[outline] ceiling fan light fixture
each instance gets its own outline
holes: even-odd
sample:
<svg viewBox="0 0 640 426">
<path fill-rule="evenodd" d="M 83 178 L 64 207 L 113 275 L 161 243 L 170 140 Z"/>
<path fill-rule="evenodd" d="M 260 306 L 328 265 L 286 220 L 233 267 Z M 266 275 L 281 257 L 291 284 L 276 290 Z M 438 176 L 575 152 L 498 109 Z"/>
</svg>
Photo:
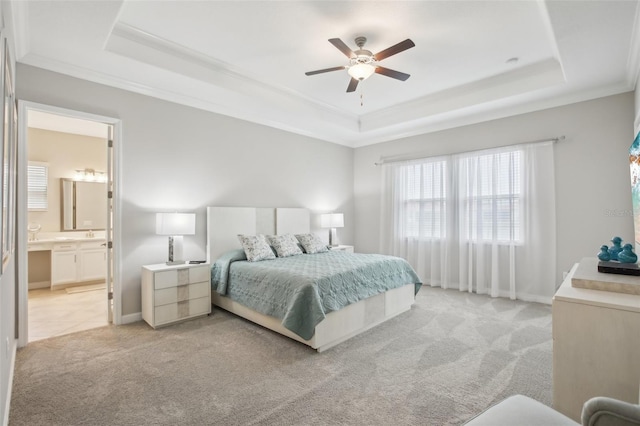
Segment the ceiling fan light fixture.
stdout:
<svg viewBox="0 0 640 426">
<path fill-rule="evenodd" d="M 378 66 L 379 61 L 404 51 L 415 46 L 412 40 L 407 39 L 375 54 L 370 51 L 363 48 L 366 41 L 365 37 L 360 36 L 355 39 L 356 44 L 360 49 L 353 51 L 339 38 L 334 38 L 327 40 L 332 44 L 346 56 L 349 58 L 349 64 L 345 66 L 338 66 L 314 71 L 304 72 L 308 76 L 346 69 L 351 78 L 346 93 L 354 92 L 357 88 L 359 82 L 365 80 L 375 73 L 398 80 L 403 81 L 407 80 L 411 75 L 380 66 Z"/>
<path fill-rule="evenodd" d="M 375 71 L 376 67 L 370 64 L 366 63 L 359 63 L 354 65 L 353 65 L 348 68 L 348 74 L 352 77 L 356 79 L 361 81 L 366 79 L 372 75 Z"/>
</svg>

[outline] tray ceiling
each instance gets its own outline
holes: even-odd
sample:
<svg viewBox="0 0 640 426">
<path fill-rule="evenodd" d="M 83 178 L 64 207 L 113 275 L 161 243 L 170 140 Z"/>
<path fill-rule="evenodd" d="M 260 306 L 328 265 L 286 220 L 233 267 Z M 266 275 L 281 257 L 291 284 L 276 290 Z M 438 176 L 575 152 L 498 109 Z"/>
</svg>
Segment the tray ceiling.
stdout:
<svg viewBox="0 0 640 426">
<path fill-rule="evenodd" d="M 19 62 L 349 146 L 355 147 L 634 90 L 639 68 L 638 1 L 296 1 L 54 1 L 10 3 L 10 14 L 16 37 L 16 55 Z M 404 82 L 375 74 L 360 84 L 356 93 L 345 93 L 350 78 L 345 70 L 305 77 L 305 71 L 347 65 L 347 58 L 326 40 L 339 37 L 354 50 L 356 36 L 367 37 L 366 49 L 376 52 L 410 37 L 417 46 L 382 61 L 383 66 L 412 75 Z"/>
</svg>

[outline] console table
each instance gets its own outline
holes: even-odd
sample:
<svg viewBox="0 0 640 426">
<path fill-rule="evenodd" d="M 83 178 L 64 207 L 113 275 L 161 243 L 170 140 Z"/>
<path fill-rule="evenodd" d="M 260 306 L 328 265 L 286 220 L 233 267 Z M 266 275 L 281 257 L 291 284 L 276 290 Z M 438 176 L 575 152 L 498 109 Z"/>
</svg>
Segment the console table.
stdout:
<svg viewBox="0 0 640 426">
<path fill-rule="evenodd" d="M 636 295 L 572 287 L 571 280 L 579 265 L 576 263 L 554 296 L 552 303 L 553 363 L 553 407 L 558 411 L 579 422 L 582 408 L 585 401 L 595 396 L 605 396 L 639 404 L 640 377 L 640 296 Z M 612 274 L 601 274 L 604 281 Z"/>
</svg>

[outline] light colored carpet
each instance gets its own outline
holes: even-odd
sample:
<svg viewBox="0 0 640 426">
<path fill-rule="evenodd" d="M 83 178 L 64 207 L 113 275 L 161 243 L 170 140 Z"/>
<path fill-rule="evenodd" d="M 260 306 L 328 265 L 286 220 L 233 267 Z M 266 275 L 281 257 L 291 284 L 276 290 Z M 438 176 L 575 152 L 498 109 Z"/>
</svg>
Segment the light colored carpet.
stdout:
<svg viewBox="0 0 640 426">
<path fill-rule="evenodd" d="M 10 425 L 418 425 L 457 425 L 510 394 L 522 393 L 549 405 L 551 401 L 552 342 L 550 306 L 498 299 L 450 290 L 422 288 L 412 310 L 321 354 L 303 345 L 220 310 L 208 317 L 153 331 L 145 322 L 116 327 L 110 326 L 35 342 L 18 351 L 10 413 Z"/>
</svg>

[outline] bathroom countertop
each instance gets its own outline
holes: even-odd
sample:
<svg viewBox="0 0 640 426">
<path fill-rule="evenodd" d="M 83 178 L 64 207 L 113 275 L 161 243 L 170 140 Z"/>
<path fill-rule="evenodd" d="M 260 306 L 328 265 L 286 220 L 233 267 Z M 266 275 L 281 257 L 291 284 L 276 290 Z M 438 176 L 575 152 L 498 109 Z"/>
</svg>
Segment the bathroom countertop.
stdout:
<svg viewBox="0 0 640 426">
<path fill-rule="evenodd" d="M 39 238 L 35 240 L 27 241 L 28 251 L 45 250 L 50 250 L 54 244 L 59 243 L 93 242 L 101 242 L 107 239 L 103 236 L 88 237 L 78 236 L 71 236 L 67 237 L 51 237 Z"/>
</svg>

